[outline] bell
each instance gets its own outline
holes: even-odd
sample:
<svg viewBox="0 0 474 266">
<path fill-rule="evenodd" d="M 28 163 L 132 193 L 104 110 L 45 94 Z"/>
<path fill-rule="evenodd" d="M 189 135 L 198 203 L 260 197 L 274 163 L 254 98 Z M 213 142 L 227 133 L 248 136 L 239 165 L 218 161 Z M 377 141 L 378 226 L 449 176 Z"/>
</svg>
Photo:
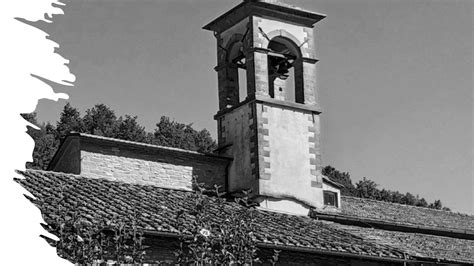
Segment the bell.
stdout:
<svg viewBox="0 0 474 266">
<path fill-rule="evenodd" d="M 279 78 L 283 80 L 286 80 L 289 76 L 289 68 L 293 67 L 291 66 L 293 65 L 286 60 L 284 61 L 278 65 L 278 68 L 276 72 L 277 73 Z"/>
</svg>

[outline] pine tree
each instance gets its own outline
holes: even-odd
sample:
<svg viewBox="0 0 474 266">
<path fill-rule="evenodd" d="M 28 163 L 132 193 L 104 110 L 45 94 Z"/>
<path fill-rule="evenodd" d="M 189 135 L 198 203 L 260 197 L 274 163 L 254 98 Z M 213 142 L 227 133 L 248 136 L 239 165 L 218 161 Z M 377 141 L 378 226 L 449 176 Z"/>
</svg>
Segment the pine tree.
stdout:
<svg viewBox="0 0 474 266">
<path fill-rule="evenodd" d="M 158 124 L 157 122 L 152 143 L 158 145 L 174 147 L 203 152 L 210 152 L 214 149 L 216 145 L 209 132 L 205 129 L 198 132 L 192 126 L 192 124 L 185 124 L 170 120 L 167 116 L 162 116 Z"/>
<path fill-rule="evenodd" d="M 114 138 L 139 142 L 147 142 L 147 134 L 144 127 L 140 126 L 137 121 L 138 117 L 136 116 L 133 117 L 129 115 L 125 115 L 125 120 L 121 117 L 117 120 L 117 124 L 115 127 Z"/>
<path fill-rule="evenodd" d="M 59 145 L 59 142 L 56 136 L 56 130 L 54 126 L 49 123 L 38 124 L 36 116 L 36 113 L 31 113 L 21 115 L 29 122 L 39 127 L 39 129 L 35 129 L 29 126 L 27 131 L 30 136 L 35 140 L 35 147 L 33 151 L 33 162 L 27 162 L 26 167 L 28 168 L 45 170 L 56 151 Z"/>
<path fill-rule="evenodd" d="M 62 139 L 68 134 L 72 131 L 80 132 L 84 132 L 85 130 L 83 119 L 81 117 L 80 113 L 77 109 L 72 107 L 69 102 L 64 106 L 62 113 L 61 111 L 59 122 L 58 120 L 56 129 L 59 139 Z"/>
<path fill-rule="evenodd" d="M 117 118 L 113 110 L 104 104 L 97 104 L 92 108 L 86 110 L 86 114 L 83 119 L 84 124 L 85 128 L 85 132 L 96 135 L 108 137 L 112 137 L 116 134 Z"/>
<path fill-rule="evenodd" d="M 358 196 L 359 197 L 363 198 L 376 199 L 379 197 L 379 191 L 377 188 L 378 185 L 373 181 L 364 177 L 363 178 L 363 179 L 356 183 L 356 192 Z"/>
</svg>

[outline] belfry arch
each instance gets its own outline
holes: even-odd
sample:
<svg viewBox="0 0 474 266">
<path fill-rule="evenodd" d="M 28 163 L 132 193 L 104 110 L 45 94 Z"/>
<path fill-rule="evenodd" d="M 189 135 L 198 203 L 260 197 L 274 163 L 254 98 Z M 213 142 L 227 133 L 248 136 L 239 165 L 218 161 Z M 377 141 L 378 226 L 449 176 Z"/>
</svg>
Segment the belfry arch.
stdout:
<svg viewBox="0 0 474 266">
<path fill-rule="evenodd" d="M 267 48 L 269 50 L 267 59 L 268 65 L 268 71 L 269 93 L 270 97 L 275 99 L 294 102 L 304 104 L 303 64 L 300 47 L 293 40 L 282 35 L 274 36 L 268 43 Z M 290 36 L 292 35 L 286 32 L 285 36 Z M 283 31 L 279 31 L 281 35 Z"/>
<path fill-rule="evenodd" d="M 241 39 L 243 38 L 241 34 L 235 34 L 233 39 L 227 47 L 227 56 L 226 60 L 229 67 L 229 76 L 233 78 L 234 83 L 232 85 L 233 87 L 230 93 L 236 98 L 234 102 L 239 103 L 246 99 L 248 93 L 247 88 L 247 79 L 246 64 L 246 60 L 244 52 L 244 44 Z"/>
</svg>

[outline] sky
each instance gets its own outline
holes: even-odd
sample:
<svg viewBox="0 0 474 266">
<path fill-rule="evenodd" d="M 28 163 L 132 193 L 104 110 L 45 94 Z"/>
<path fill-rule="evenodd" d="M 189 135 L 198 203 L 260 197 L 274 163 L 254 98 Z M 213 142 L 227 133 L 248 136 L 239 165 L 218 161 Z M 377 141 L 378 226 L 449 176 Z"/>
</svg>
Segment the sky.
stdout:
<svg viewBox="0 0 474 266">
<path fill-rule="evenodd" d="M 366 177 L 372 179 L 382 188 L 417 194 L 431 202 L 437 198 L 456 211 L 474 214 L 473 149 L 473 32 L 472 1 L 409 0 L 287 0 L 284 2 L 328 15 L 315 26 L 315 39 L 318 62 L 318 93 L 323 111 L 321 115 L 322 153 L 324 165 L 331 165 L 341 171 L 349 172 L 354 182 Z M 191 123 L 198 129 L 207 128 L 216 137 L 216 123 L 212 117 L 217 111 L 217 75 L 213 69 L 217 61 L 214 35 L 200 28 L 241 1 L 234 0 L 165 0 L 66 0 L 65 15 L 55 16 L 53 24 L 37 24 L 61 45 L 57 51 L 70 61 L 69 67 L 76 78 L 75 87 L 55 85 L 55 90 L 68 93 L 70 103 L 82 112 L 98 103 L 103 103 L 111 107 L 118 116 L 126 114 L 137 115 L 141 124 L 149 131 L 153 131 L 161 116 L 168 116 L 180 122 Z M 56 122 L 66 101 L 57 102 L 41 100 L 36 110 L 40 121 Z"/>
</svg>

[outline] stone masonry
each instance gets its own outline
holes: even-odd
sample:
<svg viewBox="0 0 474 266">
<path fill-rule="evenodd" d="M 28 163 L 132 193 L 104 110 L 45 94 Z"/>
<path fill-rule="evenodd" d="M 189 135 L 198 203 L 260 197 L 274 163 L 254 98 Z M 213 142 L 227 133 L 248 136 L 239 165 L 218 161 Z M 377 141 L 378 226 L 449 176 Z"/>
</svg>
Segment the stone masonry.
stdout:
<svg viewBox="0 0 474 266">
<path fill-rule="evenodd" d="M 222 190 L 226 190 L 226 169 L 231 159 L 211 155 L 207 155 L 195 152 L 140 143 L 83 134 L 77 136 L 69 136 L 62 151 L 59 151 L 51 166 L 51 170 L 77 174 L 91 178 L 104 178 L 110 180 L 136 184 L 151 185 L 167 188 L 193 190 L 193 176 L 200 183 L 204 183 L 206 187 L 211 188 L 215 185 L 221 186 Z"/>
</svg>

